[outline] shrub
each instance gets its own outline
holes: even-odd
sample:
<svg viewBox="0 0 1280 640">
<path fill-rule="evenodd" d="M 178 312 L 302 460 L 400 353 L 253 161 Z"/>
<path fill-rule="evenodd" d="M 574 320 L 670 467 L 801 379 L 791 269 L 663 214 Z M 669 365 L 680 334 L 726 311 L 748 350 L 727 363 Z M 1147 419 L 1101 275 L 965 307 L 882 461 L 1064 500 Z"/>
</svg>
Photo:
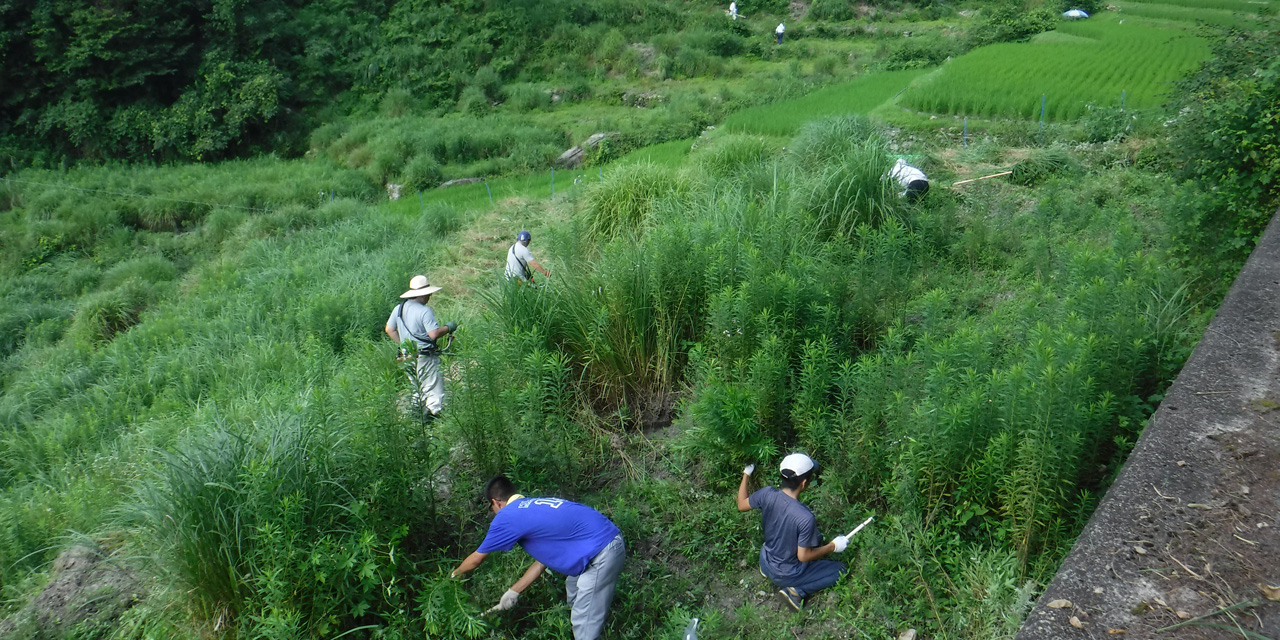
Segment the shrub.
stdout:
<svg viewBox="0 0 1280 640">
<path fill-rule="evenodd" d="M 1215 199 L 1212 206 L 1202 209 L 1187 209 L 1177 222 L 1185 254 L 1230 272 L 1245 259 L 1280 203 L 1280 34 L 1273 32 L 1236 33 L 1215 47 L 1214 56 L 1179 85 L 1173 107 L 1181 109 L 1171 123 L 1173 131 L 1170 147 L 1175 165 L 1182 167 L 1182 176 L 1196 180 Z"/>
<path fill-rule="evenodd" d="M 788 147 L 802 167 L 810 168 L 840 159 L 863 145 L 877 135 L 879 130 L 870 119 L 859 115 L 830 117 L 807 123 Z"/>
<path fill-rule="evenodd" d="M 528 112 L 551 108 L 552 101 L 550 92 L 536 85 L 528 84 L 520 84 L 508 87 L 508 95 L 507 104 L 516 110 L 522 112 Z"/>
<path fill-rule="evenodd" d="M 175 279 L 178 274 L 178 269 L 172 262 L 161 256 L 154 255 L 131 259 L 119 263 L 107 271 L 102 278 L 101 285 L 102 289 L 115 289 L 131 279 L 136 279 L 141 282 L 153 284 Z"/>
<path fill-rule="evenodd" d="M 1031 36 L 1053 29 L 1059 18 L 1051 9 L 1043 7 L 1029 10 L 1017 2 L 1008 2 L 994 8 L 982 23 L 971 32 L 971 44 L 975 47 L 1001 42 L 1018 42 L 1028 40 Z"/>
<path fill-rule="evenodd" d="M 463 90 L 458 100 L 457 105 L 458 111 L 472 115 L 481 115 L 489 111 L 491 107 L 490 101 L 482 88 L 472 85 Z"/>
<path fill-rule="evenodd" d="M 714 377 L 703 382 L 696 397 L 686 410 L 692 423 L 685 433 L 685 448 L 696 452 L 697 457 L 708 463 L 707 477 L 725 477 L 733 466 L 756 460 L 763 465 L 777 456 L 778 446 L 763 430 L 757 420 L 757 399 L 752 389 L 742 385 L 723 382 Z"/>
<path fill-rule="evenodd" d="M 733 177 L 741 173 L 745 169 L 760 163 L 767 157 L 768 151 L 764 142 L 760 137 L 741 134 L 731 134 L 716 140 L 707 150 L 699 149 L 697 157 L 702 168 L 711 175 L 718 178 Z"/>
<path fill-rule="evenodd" d="M 491 102 L 501 101 L 504 97 L 502 80 L 498 72 L 488 65 L 479 68 L 476 72 L 469 86 L 479 90 L 480 94 L 486 99 Z"/>
<path fill-rule="evenodd" d="M 1137 116 L 1118 107 L 1101 107 L 1093 105 L 1088 105 L 1088 110 L 1085 116 L 1081 118 L 1080 123 L 1087 141 L 1096 143 L 1123 140 L 1129 133 Z"/>
<path fill-rule="evenodd" d="M 592 183 L 586 192 L 582 212 L 590 234 L 598 238 L 608 239 L 621 234 L 639 234 L 660 200 L 680 197 L 690 190 L 686 180 L 671 168 L 653 164 L 641 163 L 620 167 L 612 171 L 600 182 Z"/>
<path fill-rule="evenodd" d="M 814 72 L 819 75 L 828 76 L 833 75 L 841 65 L 841 58 L 833 54 L 828 54 L 817 58 L 814 62 Z"/>
<path fill-rule="evenodd" d="M 416 191 L 433 188 L 439 185 L 443 180 L 443 170 L 436 158 L 429 153 L 423 153 L 413 157 L 407 164 L 399 180 L 407 190 Z"/>
<path fill-rule="evenodd" d="M 814 0 L 810 7 L 810 16 L 821 20 L 838 21 L 845 21 L 853 19 L 855 16 L 851 2 L 848 0 Z"/>
<path fill-rule="evenodd" d="M 911 69 L 937 65 L 943 63 L 950 57 L 957 55 L 961 52 L 959 47 L 952 39 L 926 36 L 920 37 L 905 38 L 890 50 L 885 62 L 887 69 Z"/>
<path fill-rule="evenodd" d="M 73 338 L 88 344 L 94 344 L 109 341 L 117 334 L 128 329 L 138 322 L 141 314 L 155 297 L 155 290 L 149 283 L 136 279 L 128 279 L 119 287 L 88 295 L 80 301 L 73 318 L 69 333 Z"/>
</svg>

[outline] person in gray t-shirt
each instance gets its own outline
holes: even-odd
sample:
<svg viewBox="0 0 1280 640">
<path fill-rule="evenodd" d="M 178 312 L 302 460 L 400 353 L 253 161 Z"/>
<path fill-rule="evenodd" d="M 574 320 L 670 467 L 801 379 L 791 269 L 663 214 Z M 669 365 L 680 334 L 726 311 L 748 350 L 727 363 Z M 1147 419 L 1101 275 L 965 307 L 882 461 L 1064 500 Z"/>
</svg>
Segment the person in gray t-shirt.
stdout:
<svg viewBox="0 0 1280 640">
<path fill-rule="evenodd" d="M 416 385 L 415 398 L 423 403 L 424 417 L 433 417 L 439 414 L 443 405 L 445 394 L 440 357 L 435 340 L 456 330 L 457 324 L 452 321 L 443 327 L 439 325 L 432 308 L 426 305 L 432 294 L 442 289 L 438 286 L 431 286 L 425 275 L 418 275 L 411 278 L 410 289 L 400 296 L 404 300 L 393 309 L 383 330 L 396 343 L 407 341 L 413 344 L 417 353 L 416 363 L 410 376 Z M 405 352 L 400 359 L 405 360 L 412 357 Z"/>
<path fill-rule="evenodd" d="M 777 593 L 787 605 L 799 612 L 806 597 L 835 584 L 847 569 L 843 563 L 820 559 L 829 554 L 843 552 L 848 546 L 849 537 L 841 535 L 824 545 L 813 514 L 798 498 L 818 473 L 818 466 L 808 455 L 793 452 L 784 459 L 781 466 L 782 488 L 765 487 L 748 496 L 750 478 L 755 469 L 754 463 L 744 469 L 737 496 L 737 505 L 740 511 L 761 510 L 764 538 L 759 560 L 760 572 L 781 589 Z"/>
</svg>

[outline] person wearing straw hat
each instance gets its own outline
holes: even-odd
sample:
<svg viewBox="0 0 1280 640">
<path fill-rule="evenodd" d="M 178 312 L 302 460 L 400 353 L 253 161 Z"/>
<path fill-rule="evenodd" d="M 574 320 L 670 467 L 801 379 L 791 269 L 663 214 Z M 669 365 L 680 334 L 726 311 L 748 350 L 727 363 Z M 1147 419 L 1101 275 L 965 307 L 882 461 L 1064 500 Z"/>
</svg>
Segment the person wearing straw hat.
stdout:
<svg viewBox="0 0 1280 640">
<path fill-rule="evenodd" d="M 456 330 L 457 322 L 450 322 L 441 328 L 432 308 L 427 305 L 431 295 L 443 288 L 438 286 L 431 286 L 426 275 L 416 275 L 410 281 L 409 290 L 399 296 L 403 301 L 393 309 L 384 329 L 387 335 L 397 343 L 412 342 L 418 355 L 410 377 L 416 384 L 415 399 L 423 403 L 425 418 L 433 418 L 440 413 L 445 397 L 444 384 L 437 339 Z M 403 348 L 399 359 L 406 360 L 409 356 Z"/>
<path fill-rule="evenodd" d="M 748 496 L 749 484 L 756 465 L 751 464 L 744 468 L 737 496 L 737 506 L 741 512 L 757 509 L 762 511 L 764 541 L 759 556 L 760 573 L 779 588 L 778 595 L 785 604 L 796 611 L 802 610 L 805 598 L 836 583 L 848 568 L 844 563 L 821 559 L 832 553 L 842 553 L 849 545 L 849 536 L 839 536 L 824 545 L 813 514 L 798 498 L 820 474 L 820 467 L 805 453 L 792 453 L 784 458 L 781 464 L 782 488 L 765 487 Z"/>
<path fill-rule="evenodd" d="M 550 279 L 550 272 L 537 262 L 528 248 L 531 238 L 531 233 L 525 229 L 518 233 L 517 241 L 509 249 L 507 259 L 506 276 L 508 280 L 515 278 L 522 282 L 527 281 L 532 283 L 532 274 L 530 267 L 539 271 L 546 277 Z"/>
</svg>

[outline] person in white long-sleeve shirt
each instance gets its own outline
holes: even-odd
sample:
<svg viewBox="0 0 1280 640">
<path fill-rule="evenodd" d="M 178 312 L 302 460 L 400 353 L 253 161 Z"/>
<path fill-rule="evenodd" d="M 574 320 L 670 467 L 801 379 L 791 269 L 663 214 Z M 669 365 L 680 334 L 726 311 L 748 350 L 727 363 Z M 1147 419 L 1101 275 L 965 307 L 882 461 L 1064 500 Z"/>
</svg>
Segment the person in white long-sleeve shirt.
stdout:
<svg viewBox="0 0 1280 640">
<path fill-rule="evenodd" d="M 736 1 L 732 1 L 729 6 L 728 14 L 735 22 L 738 18 L 738 13 L 737 8 Z"/>
<path fill-rule="evenodd" d="M 887 176 L 897 181 L 902 190 L 898 196 L 914 202 L 924 196 L 929 191 L 929 183 L 925 174 L 919 169 L 906 163 L 905 159 L 899 158 L 895 163 Z"/>
<path fill-rule="evenodd" d="M 785 31 L 785 24 L 780 22 L 778 26 L 775 29 L 775 33 L 778 45 L 782 44 L 783 40 L 783 36 Z"/>
</svg>

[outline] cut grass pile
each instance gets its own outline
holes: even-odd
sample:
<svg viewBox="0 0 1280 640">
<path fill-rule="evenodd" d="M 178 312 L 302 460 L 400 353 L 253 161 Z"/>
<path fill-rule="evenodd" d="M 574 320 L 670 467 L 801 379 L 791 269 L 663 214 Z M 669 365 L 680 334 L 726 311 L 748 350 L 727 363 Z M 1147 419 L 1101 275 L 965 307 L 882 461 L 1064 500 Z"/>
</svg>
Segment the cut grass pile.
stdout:
<svg viewBox="0 0 1280 640">
<path fill-rule="evenodd" d="M 865 75 L 848 82 L 815 91 L 803 97 L 750 108 L 736 112 L 725 120 L 724 127 L 734 133 L 751 133 L 780 136 L 791 136 L 798 132 L 803 124 L 817 118 L 834 115 L 866 114 L 894 96 L 922 73 L 918 70 L 906 70 Z"/>
<path fill-rule="evenodd" d="M 1183 29 L 1159 28 L 1130 19 L 1121 24 L 1118 16 L 1112 14 L 1077 23 L 1062 23 L 1057 31 L 1069 36 L 1088 38 L 1090 42 L 1041 40 L 1025 43 L 1009 43 L 980 48 L 947 64 L 938 73 L 904 91 L 900 104 L 918 111 L 985 117 L 1038 118 L 1043 94 L 1046 104 L 1045 119 L 1060 121 L 1075 119 L 1085 113 L 1089 104 L 1118 106 L 1124 91 L 1128 108 L 1144 108 L 1160 105 L 1175 81 L 1209 55 L 1208 41 Z"/>
</svg>

